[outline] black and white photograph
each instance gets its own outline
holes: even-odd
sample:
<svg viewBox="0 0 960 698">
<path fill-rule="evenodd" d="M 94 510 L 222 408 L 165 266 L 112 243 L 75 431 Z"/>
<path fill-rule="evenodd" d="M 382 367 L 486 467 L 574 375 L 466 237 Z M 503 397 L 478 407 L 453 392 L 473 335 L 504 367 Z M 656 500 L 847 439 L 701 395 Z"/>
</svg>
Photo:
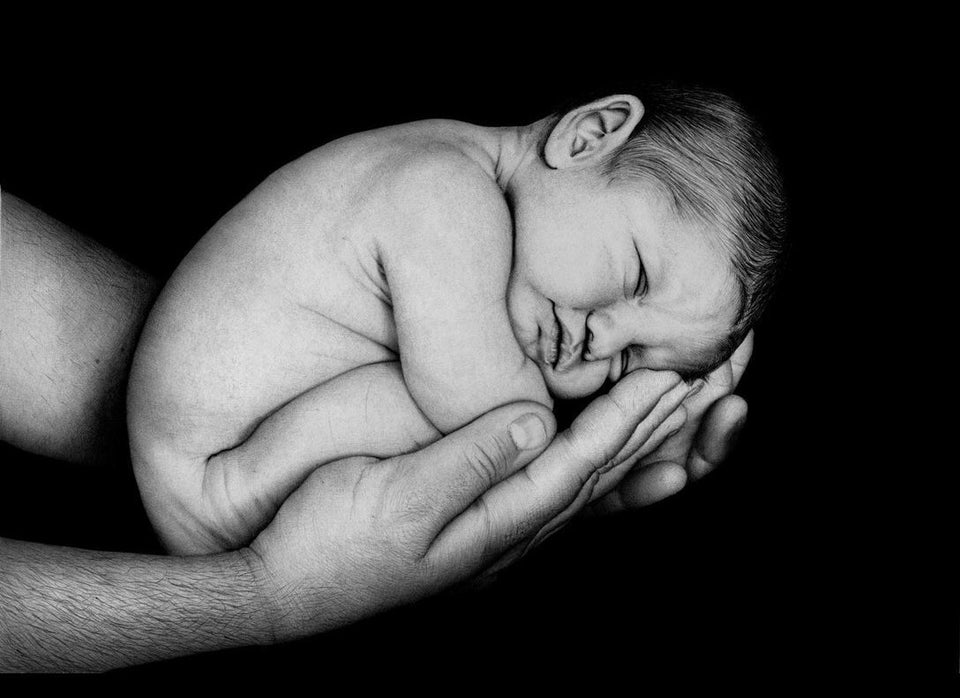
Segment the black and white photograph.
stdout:
<svg viewBox="0 0 960 698">
<path fill-rule="evenodd" d="M 865 466 L 848 455 L 863 433 L 837 416 L 845 409 L 854 269 L 844 261 L 862 242 L 843 222 L 856 196 L 835 195 L 857 144 L 848 58 L 770 41 L 667 43 L 582 44 L 570 33 L 503 33 L 480 40 L 382 42 L 358 33 L 339 46 L 187 33 L 154 40 L 132 28 L 104 42 L 77 40 L 45 60 L 39 35 L 31 53 L 5 65 L 0 261 L 0 670 L 21 673 L 107 672 L 138 680 L 163 676 L 296 676 L 317 687 L 412 687 L 455 693 L 477 684 L 588 682 L 599 689 L 719 677 L 813 677 L 847 664 L 861 625 L 839 479 Z"/>
</svg>

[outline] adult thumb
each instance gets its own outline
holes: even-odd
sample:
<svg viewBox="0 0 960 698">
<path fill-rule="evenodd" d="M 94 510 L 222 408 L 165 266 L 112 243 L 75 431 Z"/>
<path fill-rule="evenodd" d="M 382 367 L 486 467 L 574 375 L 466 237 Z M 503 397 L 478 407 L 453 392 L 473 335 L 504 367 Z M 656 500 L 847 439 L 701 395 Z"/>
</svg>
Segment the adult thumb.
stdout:
<svg viewBox="0 0 960 698">
<path fill-rule="evenodd" d="M 522 402 L 502 406 L 491 411 L 419 452 L 405 456 L 405 488 L 407 495 L 415 498 L 437 516 L 435 520 L 437 534 L 451 520 L 467 508 L 490 488 L 524 467 L 543 451 L 556 433 L 556 422 L 551 411 L 538 403 Z"/>
</svg>

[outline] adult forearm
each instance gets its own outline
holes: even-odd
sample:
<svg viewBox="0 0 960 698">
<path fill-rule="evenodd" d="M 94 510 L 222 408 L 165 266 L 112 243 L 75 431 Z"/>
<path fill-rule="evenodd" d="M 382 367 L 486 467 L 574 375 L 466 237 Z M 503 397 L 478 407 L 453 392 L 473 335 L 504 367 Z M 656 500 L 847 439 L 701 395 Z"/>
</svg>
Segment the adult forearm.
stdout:
<svg viewBox="0 0 960 698">
<path fill-rule="evenodd" d="M 181 558 L 82 550 L 0 539 L 0 669 L 8 671 L 97 671 L 219 649 L 270 642 L 270 621 L 263 605 L 256 576 L 247 559 L 248 552 Z"/>
<path fill-rule="evenodd" d="M 0 439 L 27 451 L 74 463 L 108 462 L 127 454 L 125 407 L 126 380 L 138 334 L 159 288 L 158 281 L 96 242 L 80 234 L 9 193 L 3 191 L 0 215 Z"/>
</svg>

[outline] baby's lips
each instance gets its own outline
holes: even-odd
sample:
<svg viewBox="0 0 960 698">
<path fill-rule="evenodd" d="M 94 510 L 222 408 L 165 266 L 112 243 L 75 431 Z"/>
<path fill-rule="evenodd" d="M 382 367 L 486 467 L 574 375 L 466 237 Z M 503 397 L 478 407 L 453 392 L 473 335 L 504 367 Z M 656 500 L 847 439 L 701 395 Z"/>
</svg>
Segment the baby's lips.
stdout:
<svg viewBox="0 0 960 698">
<path fill-rule="evenodd" d="M 584 357 L 583 355 L 585 347 L 585 338 L 581 336 L 577 342 L 570 328 L 555 308 L 554 315 L 556 322 L 556 327 L 559 332 L 560 348 L 559 356 L 554 370 L 557 372 L 563 372 L 579 364 Z"/>
<path fill-rule="evenodd" d="M 539 339 L 537 347 L 538 358 L 544 365 L 552 366 L 556 360 L 556 342 L 548 333 L 542 333 Z"/>
<path fill-rule="evenodd" d="M 565 346 L 561 347 L 561 353 L 555 369 L 556 372 L 563 372 L 577 364 L 580 359 L 580 349 L 583 344 L 578 344 L 571 346 Z"/>
</svg>

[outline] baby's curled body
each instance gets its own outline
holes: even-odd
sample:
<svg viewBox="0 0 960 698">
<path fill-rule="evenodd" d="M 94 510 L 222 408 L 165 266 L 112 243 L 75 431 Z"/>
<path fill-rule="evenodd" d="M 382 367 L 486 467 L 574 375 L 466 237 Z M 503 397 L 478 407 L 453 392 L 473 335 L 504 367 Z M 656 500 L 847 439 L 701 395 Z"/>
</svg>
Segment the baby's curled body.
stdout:
<svg viewBox="0 0 960 698">
<path fill-rule="evenodd" d="M 274 173 L 212 228 L 187 256 L 166 285 L 147 322 L 138 347 L 128 389 L 128 407 L 133 464 L 146 508 L 163 542 L 174 552 L 198 553 L 240 546 L 267 522 L 278 505 L 317 465 L 355 455 L 391 456 L 419 448 L 441 435 L 431 416 L 445 412 L 444 405 L 431 405 L 431 390 L 422 390 L 415 401 L 399 362 L 404 325 L 430 325 L 428 310 L 399 303 L 388 277 L 389 249 L 418 247 L 410 236 L 420 222 L 419 204 L 406 191 L 420 177 L 445 179 L 459 172 L 482 192 L 472 195 L 482 210 L 503 205 L 491 171 L 485 171 L 483 155 L 459 138 L 457 124 L 423 122 L 350 136 L 318 149 Z M 508 278 L 512 234 L 509 215 L 494 210 L 483 244 L 493 252 L 483 272 L 495 278 L 501 305 L 462 318 L 465 338 L 487 331 L 480 344 L 496 345 L 505 358 L 497 382 L 479 368 L 471 396 L 458 396 L 479 414 L 502 402 L 524 399 L 550 402 L 538 371 L 523 355 L 511 334 L 503 300 Z M 396 274 L 412 303 L 445 302 L 419 287 L 417 270 L 396 261 Z M 464 365 L 443 368 L 444 357 L 424 357 L 428 370 L 465 372 Z M 409 253 L 430 256 L 432 240 Z M 465 413 L 442 429 L 469 420 Z"/>
</svg>

